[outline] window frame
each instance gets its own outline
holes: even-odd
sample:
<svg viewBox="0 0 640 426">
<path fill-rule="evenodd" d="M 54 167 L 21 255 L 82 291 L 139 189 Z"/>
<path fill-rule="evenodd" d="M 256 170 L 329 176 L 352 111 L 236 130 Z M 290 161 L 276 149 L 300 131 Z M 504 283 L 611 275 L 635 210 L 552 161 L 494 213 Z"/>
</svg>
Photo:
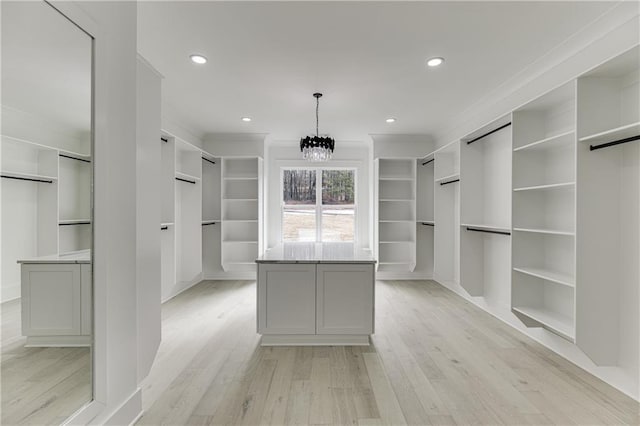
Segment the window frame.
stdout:
<svg viewBox="0 0 640 426">
<path fill-rule="evenodd" d="M 279 176 L 280 219 L 280 231 L 279 242 L 284 243 L 284 210 L 285 206 L 284 197 L 284 176 L 285 170 L 313 170 L 316 174 L 316 200 L 314 205 L 316 222 L 315 243 L 322 243 L 322 215 L 323 211 L 322 196 L 322 171 L 326 170 L 349 171 L 353 172 L 354 197 L 353 232 L 353 244 L 357 244 L 359 238 L 358 227 L 358 182 L 357 178 L 358 168 L 353 166 L 281 166 Z"/>
</svg>

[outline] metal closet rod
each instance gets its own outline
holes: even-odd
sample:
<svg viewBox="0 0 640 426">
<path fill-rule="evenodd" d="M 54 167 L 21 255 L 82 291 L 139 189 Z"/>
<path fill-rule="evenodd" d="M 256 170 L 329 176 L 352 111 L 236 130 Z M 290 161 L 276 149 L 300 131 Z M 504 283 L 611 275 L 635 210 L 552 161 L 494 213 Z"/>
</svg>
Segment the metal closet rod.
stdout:
<svg viewBox="0 0 640 426">
<path fill-rule="evenodd" d="M 469 141 L 467 141 L 467 145 L 475 142 L 498 131 L 512 125 L 511 121 L 495 129 L 488 132 Z"/>
<path fill-rule="evenodd" d="M 185 179 L 178 177 L 174 178 L 179 181 L 180 181 L 192 184 L 196 184 L 196 182 L 194 181 L 190 181 L 192 180 Z"/>
<path fill-rule="evenodd" d="M 168 226 L 161 226 L 161 228 L 159 229 L 163 230 L 167 230 L 168 228 Z"/>
<path fill-rule="evenodd" d="M 204 157 L 202 157 L 202 160 L 206 161 L 212 164 L 216 164 L 216 162 Z"/>
<path fill-rule="evenodd" d="M 467 227 L 466 228 L 467 231 L 479 232 L 495 234 L 504 235 L 511 235 L 511 232 L 505 231 L 498 231 L 492 230 L 482 229 Z"/>
<path fill-rule="evenodd" d="M 431 159 L 427 161 L 422 163 L 423 166 L 432 162 L 436 159 L 434 158 Z"/>
<path fill-rule="evenodd" d="M 213 222 L 209 223 L 203 223 L 202 226 L 215 225 L 216 223 L 217 222 Z"/>
<path fill-rule="evenodd" d="M 10 179 L 26 181 L 30 181 L 42 183 L 53 183 L 53 181 L 51 180 L 33 178 L 29 178 L 12 176 L 4 175 L 0 175 L 0 177 Z"/>
<path fill-rule="evenodd" d="M 421 224 L 426 226 L 430 226 L 434 227 L 436 225 L 432 223 L 421 222 Z"/>
<path fill-rule="evenodd" d="M 82 221 L 82 222 L 64 223 L 59 223 L 59 226 L 66 226 L 83 225 L 87 225 L 92 223 L 89 221 Z"/>
<path fill-rule="evenodd" d="M 590 151 L 592 151 L 608 147 L 626 143 L 634 141 L 640 139 L 640 135 L 635 135 L 637 136 L 633 136 L 610 142 L 594 146 L 590 144 Z"/>
<path fill-rule="evenodd" d="M 440 182 L 440 186 L 445 185 L 457 182 L 461 181 L 459 180 L 461 179 L 457 179 L 453 180 L 445 182 Z"/>
<path fill-rule="evenodd" d="M 73 156 L 66 154 L 59 153 L 59 156 L 62 157 L 78 161 L 89 163 L 91 163 L 91 161 L 89 160 Z"/>
<path fill-rule="evenodd" d="M 168 139 L 163 137 L 160 138 L 162 142 L 168 143 Z"/>
</svg>

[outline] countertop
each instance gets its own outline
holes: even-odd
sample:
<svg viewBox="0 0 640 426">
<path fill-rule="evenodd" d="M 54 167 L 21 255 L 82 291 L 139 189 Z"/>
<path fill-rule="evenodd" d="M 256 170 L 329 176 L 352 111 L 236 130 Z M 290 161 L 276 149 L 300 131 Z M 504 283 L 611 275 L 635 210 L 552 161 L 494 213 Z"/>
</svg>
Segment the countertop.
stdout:
<svg viewBox="0 0 640 426">
<path fill-rule="evenodd" d="M 256 263 L 360 263 L 376 263 L 370 250 L 362 249 L 357 248 L 353 243 L 307 243 L 299 242 L 297 243 L 283 243 L 265 251 L 265 253 L 256 259 Z"/>
<path fill-rule="evenodd" d="M 58 254 L 22 259 L 18 260 L 17 263 L 26 264 L 87 264 L 91 263 L 91 250 L 82 250 L 80 251 L 62 254 Z"/>
</svg>

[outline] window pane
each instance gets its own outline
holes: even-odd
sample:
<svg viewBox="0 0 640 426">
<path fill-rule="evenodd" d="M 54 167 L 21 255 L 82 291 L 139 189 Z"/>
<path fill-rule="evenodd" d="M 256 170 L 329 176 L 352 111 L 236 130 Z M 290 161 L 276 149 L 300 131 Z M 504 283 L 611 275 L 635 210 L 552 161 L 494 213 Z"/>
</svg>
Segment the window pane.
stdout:
<svg viewBox="0 0 640 426">
<path fill-rule="evenodd" d="M 283 200 L 286 205 L 308 204 L 315 205 L 316 201 L 316 170 L 283 170 Z"/>
<path fill-rule="evenodd" d="M 354 235 L 355 213 L 354 205 L 325 205 L 322 211 L 322 242 L 354 241 Z"/>
<path fill-rule="evenodd" d="M 283 170 L 283 226 L 282 230 L 283 236 L 283 241 L 287 242 L 306 241 L 316 241 L 316 170 Z"/>
<path fill-rule="evenodd" d="M 322 205 L 354 205 L 354 170 L 322 170 Z"/>
<path fill-rule="evenodd" d="M 322 170 L 322 241 L 328 242 L 347 241 L 354 241 L 355 212 L 354 197 L 354 170 Z"/>
</svg>

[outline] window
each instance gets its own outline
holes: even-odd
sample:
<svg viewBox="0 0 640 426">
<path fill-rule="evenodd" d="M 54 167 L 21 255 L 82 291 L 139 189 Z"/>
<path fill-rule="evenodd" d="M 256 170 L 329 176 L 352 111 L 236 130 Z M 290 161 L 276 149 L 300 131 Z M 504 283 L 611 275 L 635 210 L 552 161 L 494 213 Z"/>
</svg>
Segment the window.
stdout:
<svg viewBox="0 0 640 426">
<path fill-rule="evenodd" d="M 355 170 L 351 169 L 283 169 L 282 178 L 282 240 L 286 242 L 311 242 L 320 241 L 324 242 L 355 241 Z"/>
</svg>

